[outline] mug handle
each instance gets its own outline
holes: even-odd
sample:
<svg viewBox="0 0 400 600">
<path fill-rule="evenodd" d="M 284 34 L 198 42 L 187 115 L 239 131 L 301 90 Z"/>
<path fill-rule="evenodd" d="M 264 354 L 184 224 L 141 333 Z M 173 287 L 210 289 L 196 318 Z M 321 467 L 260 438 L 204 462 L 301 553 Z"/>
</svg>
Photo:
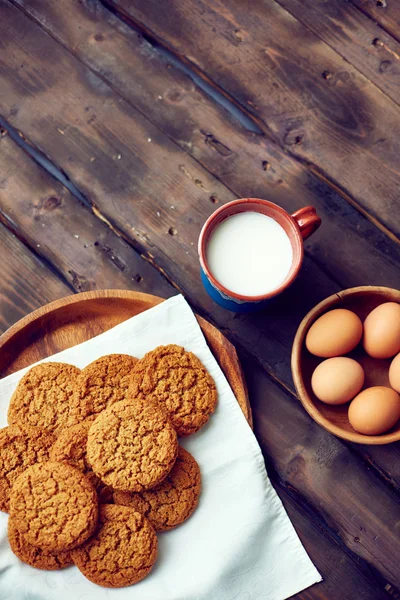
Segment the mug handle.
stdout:
<svg viewBox="0 0 400 600">
<path fill-rule="evenodd" d="M 306 206 L 294 212 L 291 216 L 296 221 L 299 228 L 302 236 L 304 240 L 310 236 L 318 229 L 321 224 L 321 218 L 317 214 L 316 209 L 312 206 Z"/>
</svg>

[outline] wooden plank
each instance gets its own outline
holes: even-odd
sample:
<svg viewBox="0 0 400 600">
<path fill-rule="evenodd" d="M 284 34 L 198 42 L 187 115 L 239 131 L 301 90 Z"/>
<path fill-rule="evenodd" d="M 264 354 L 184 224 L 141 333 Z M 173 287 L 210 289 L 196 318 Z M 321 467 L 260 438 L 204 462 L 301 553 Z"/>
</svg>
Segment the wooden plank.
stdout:
<svg viewBox="0 0 400 600">
<path fill-rule="evenodd" d="M 315 524 L 321 529 L 338 533 L 337 544 L 367 561 L 360 560 L 358 565 L 365 576 L 371 575 L 370 567 L 376 567 L 389 578 L 392 584 L 400 579 L 397 559 L 389 563 L 396 535 L 389 541 L 388 536 L 395 527 L 399 513 L 397 493 L 381 488 L 378 481 L 368 469 L 354 470 L 357 457 L 348 452 L 346 445 L 340 440 L 332 436 L 326 436 L 324 430 L 314 423 L 297 403 L 269 381 L 259 367 L 245 357 L 240 356 L 251 398 L 255 432 L 266 459 L 267 468 L 274 480 L 278 475 L 280 484 L 301 503 L 300 497 L 304 499 L 304 510 L 312 512 L 318 508 Z M 326 596 L 329 600 L 336 592 L 339 598 L 353 598 L 351 594 L 340 588 L 348 582 L 336 580 L 338 588 L 334 593 L 332 586 Z M 373 593 L 383 593 L 387 581 L 377 579 Z M 343 510 L 352 515 L 349 521 L 343 522 Z M 333 564 L 327 574 L 327 578 L 335 577 Z M 398 592 L 395 588 L 392 592 L 395 598 Z M 380 564 L 383 559 L 386 569 Z M 292 429 L 297 432 L 293 438 Z M 311 557 L 317 561 L 317 554 Z"/>
<path fill-rule="evenodd" d="M 380 472 L 382 479 L 393 485 L 398 491 L 400 482 L 400 443 L 396 443 L 385 446 L 365 446 L 353 445 L 354 451 L 361 454 L 363 457 L 376 471 Z"/>
<path fill-rule="evenodd" d="M 321 535 L 320 524 L 311 525 L 304 515 L 310 513 L 306 508 L 304 514 L 295 511 L 292 504 L 291 490 L 279 488 L 279 494 L 284 506 L 290 517 L 303 544 L 323 578 L 322 582 L 291 598 L 291 600 L 316 600 L 320 598 L 324 600 L 340 600 L 357 598 L 357 600 L 372 600 L 389 599 L 384 587 L 379 581 L 372 583 L 364 572 L 356 572 L 348 558 L 334 542 L 330 543 L 326 537 Z M 385 584 L 390 591 L 391 584 Z"/>
<path fill-rule="evenodd" d="M 208 0 L 177 0 L 161 4 L 155 0 L 107 0 L 107 4 L 121 11 L 137 25 L 183 59 L 188 61 L 251 114 L 264 131 L 295 157 L 306 162 L 311 170 L 315 170 L 345 192 L 359 207 L 382 221 L 387 228 L 400 236 L 400 220 L 396 209 L 400 176 L 400 122 L 398 106 L 385 96 L 361 74 L 274 1 L 253 0 L 251 6 L 238 0 L 217 0 L 211 4 Z"/>
<path fill-rule="evenodd" d="M 0 218 L 29 246 L 51 263 L 69 284 L 69 290 L 82 291 L 107 288 L 125 288 L 157 294 L 167 297 L 177 292 L 155 268 L 142 259 L 140 255 L 86 208 L 76 201 L 66 189 L 39 167 L 6 135 L 0 139 L 0 170 L 1 176 L 0 201 Z M 38 283 L 38 294 L 43 284 L 43 277 Z M 45 303 L 38 301 L 35 307 Z M 24 274 L 29 273 L 26 268 Z"/>
<path fill-rule="evenodd" d="M 272 304 L 269 314 L 246 316 L 234 315 L 214 304 L 201 286 L 196 245 L 200 228 L 215 206 L 210 199 L 216 196 L 222 203 L 235 198 L 235 194 L 210 174 L 97 77 L 17 9 L 4 1 L 3 19 L 0 23 L 0 36 L 7 49 L 7 65 L 3 71 L 0 111 L 62 169 L 93 204 L 97 213 L 117 227 L 121 233 L 152 260 L 189 296 L 198 310 L 209 315 L 235 340 L 239 340 L 262 361 L 265 367 L 288 386 L 292 386 L 288 356 L 297 324 L 307 310 L 324 297 L 341 289 L 311 260 L 306 258 L 301 275 L 287 293 L 281 297 L 280 304 Z M 279 319 L 278 315 L 289 308 L 289 313 Z M 40 79 L 39 92 L 34 87 Z"/>
<path fill-rule="evenodd" d="M 303 313 L 304 306 L 301 306 L 301 302 L 306 302 L 310 301 L 306 298 L 306 289 L 312 296 L 313 291 L 309 289 L 310 285 L 309 274 L 305 273 L 306 279 L 301 283 L 301 287 L 294 288 L 293 296 L 289 295 L 285 300 L 283 297 L 278 310 L 276 307 L 271 309 L 271 313 L 262 317 L 258 316 L 257 317 L 235 318 L 232 315 L 224 316 L 224 321 L 221 319 L 229 329 L 232 336 L 240 338 L 250 349 L 252 341 L 256 341 L 260 360 L 262 353 L 269 353 L 269 360 L 277 360 L 276 355 L 277 350 L 281 347 L 285 347 L 285 351 L 282 362 L 286 364 L 287 370 L 288 352 L 288 344 L 290 347 L 290 338 L 287 331 L 296 326 L 294 320 Z M 392 492 L 377 480 L 373 487 L 373 493 L 369 496 L 364 490 L 363 499 L 363 506 L 357 513 L 362 522 L 368 523 L 370 518 L 371 514 L 375 514 L 375 508 L 377 503 L 381 502 L 385 513 L 385 518 L 390 513 L 388 499 L 392 497 Z M 287 411 L 283 414 L 278 414 L 275 421 L 273 415 L 270 415 L 271 421 L 276 429 L 276 439 L 281 438 L 282 423 L 287 422 L 286 428 L 287 436 L 284 443 L 293 448 L 294 440 L 306 438 L 307 434 L 303 432 L 303 427 L 309 423 L 309 418 L 296 403 L 295 405 L 296 409 L 305 421 L 299 421 L 293 420 L 293 429 L 291 419 L 288 420 Z M 181 271 L 177 271 L 181 279 L 190 292 L 190 297 L 198 303 L 197 290 L 200 296 L 202 293 L 198 283 L 197 264 L 195 272 L 191 270 L 184 261 L 183 251 L 179 249 L 171 252 L 171 256 L 178 257 L 178 262 L 182 261 Z M 61 71 L 61 79 L 68 73 L 67 79 L 72 88 L 80 93 L 81 89 L 79 85 L 79 80 L 75 82 L 73 69 L 69 70 L 65 67 L 66 62 L 68 67 L 69 56 L 59 55 L 55 46 L 47 49 L 47 56 L 51 56 L 51 60 L 54 60 L 57 66 L 57 72 Z M 372 563 L 377 564 L 377 567 L 387 574 L 390 581 L 392 581 L 392 569 L 391 565 L 383 565 L 383 555 L 386 551 L 386 545 L 382 552 L 381 556 L 370 539 L 365 539 L 366 549 L 363 545 L 362 551 Z M 336 509 L 335 519 L 337 515 L 340 520 L 340 527 L 343 532 L 349 531 L 351 532 L 355 531 L 353 522 L 354 518 L 354 514 L 353 505 L 349 506 L 351 510 L 347 510 L 346 504 L 340 503 L 340 510 Z M 361 485 L 365 485 L 364 472 L 364 463 L 355 455 L 350 455 L 348 477 Z M 31 105 L 30 120 L 41 119 L 42 123 L 48 116 L 48 112 L 44 110 L 39 111 L 37 105 L 33 111 L 32 106 L 41 94 L 30 97 Z M 85 190 L 90 190 L 92 185 L 100 187 L 93 176 L 90 176 L 90 165 L 85 172 L 86 164 L 91 165 L 89 159 L 87 163 L 83 162 L 81 168 L 84 175 L 86 175 L 86 185 Z M 110 98 L 111 92 L 107 91 L 107 95 L 103 87 L 103 93 L 106 99 L 102 98 L 102 103 L 105 103 L 108 110 L 108 121 L 102 119 L 103 123 L 107 123 L 110 128 L 108 131 L 115 131 L 111 128 L 110 121 L 113 126 L 113 112 L 110 108 Z M 75 137 L 75 145 L 70 147 L 71 152 L 69 155 L 71 164 L 81 160 L 84 155 L 79 154 L 80 145 Z M 308 490 L 308 486 L 314 486 L 317 479 L 314 475 L 306 473 L 305 478 L 305 486 L 302 490 L 307 490 L 307 494 L 317 494 L 317 491 Z M 31 36 L 31 32 L 35 29 L 31 22 L 28 27 L 24 28 L 22 18 L 22 28 L 18 29 L 19 33 L 24 36 L 23 44 L 27 43 Z M 200 180 L 205 187 L 209 185 L 210 178 L 198 166 L 195 178 Z M 58 240 L 53 237 L 52 246 L 45 248 L 49 255 L 56 255 L 61 252 L 59 247 Z M 177 206 L 172 213 L 179 207 L 180 212 L 186 210 L 186 216 L 196 215 L 195 209 L 197 205 L 188 212 L 187 211 L 192 205 L 189 203 L 184 206 Z M 44 51 L 46 46 L 40 43 L 40 35 L 38 39 L 31 39 L 32 45 L 28 45 L 31 55 L 34 51 L 35 43 L 39 43 L 39 51 Z M 317 426 L 313 425 L 313 427 L 318 429 L 318 440 L 326 440 L 331 439 L 329 435 Z M 140 206 L 140 200 L 144 202 L 145 198 L 144 193 L 138 195 L 137 190 L 141 187 L 134 189 L 134 198 L 137 206 Z M 67 90 L 62 88 L 54 96 L 54 102 L 59 106 L 57 98 L 64 92 L 67 97 L 67 102 L 72 102 Z M 347 502 L 346 491 L 346 482 L 334 481 L 337 490 L 341 489 Z M 134 127 L 133 119 L 129 120 L 124 120 L 120 126 L 123 131 L 129 131 L 129 126 Z M 392 543 L 394 534 L 390 531 L 387 537 L 385 532 L 385 540 L 390 540 L 385 543 L 390 544 L 393 553 L 390 555 L 395 556 L 395 549 Z M 274 405 L 279 406 L 281 397 L 287 398 L 280 390 L 280 395 L 275 397 Z M 55 77 L 54 73 L 50 68 L 50 59 L 46 66 L 48 70 L 48 77 Z M 160 201 L 171 201 L 168 195 L 173 188 L 167 190 L 168 193 L 166 198 L 161 195 Z M 343 450 L 343 456 L 346 451 L 344 445 L 338 440 L 334 440 L 334 444 L 338 444 Z M 115 202 L 115 196 L 113 196 L 113 202 L 112 211 L 121 210 Z M 259 326 L 270 327 L 269 336 L 261 330 Z M 23 114 L 26 109 L 19 102 L 18 107 L 18 112 Z M 160 160 L 155 162 L 159 165 L 168 163 L 161 161 L 162 153 L 152 159 L 160 157 Z M 325 510 L 329 513 L 329 499 L 325 499 Z M 125 104 L 123 112 L 117 114 L 124 115 L 130 110 Z M 198 201 L 209 197 L 209 190 L 206 197 L 205 195 L 197 197 Z M 28 71 L 28 81 L 31 80 L 32 68 L 31 66 Z M 101 176 L 101 169 L 98 169 L 97 173 L 102 183 L 104 181 Z M 87 99 L 87 93 L 84 89 L 81 98 Z M 96 102 L 96 95 L 90 96 L 90 101 Z M 381 517 L 384 523 L 383 515 L 377 515 L 375 524 Z M 121 171 L 119 175 L 122 182 L 125 173 Z M 205 188 L 199 188 L 197 183 L 195 186 L 203 194 Z M 66 133 L 64 131 L 64 135 L 60 134 L 62 140 L 67 138 Z M 279 371 L 282 365 L 276 364 L 276 371 Z M 149 185 L 147 199 L 152 191 Z M 174 239 L 180 236 L 170 236 L 166 239 Z M 102 164 L 103 170 L 107 162 L 105 159 Z M 126 176 L 128 180 L 129 168 L 128 164 Z M 195 168 L 193 163 L 189 163 L 191 169 Z M 318 451 L 318 447 L 314 447 L 314 454 Z M 311 455 L 312 437 L 309 448 Z M 95 109 L 100 108 L 101 103 L 99 102 Z M 346 539 L 345 544 L 350 544 L 350 541 Z M 173 162 L 174 158 L 173 156 L 168 159 Z M 128 220 L 128 223 L 134 223 L 134 220 Z M 205 302 L 201 302 L 201 306 L 206 306 Z M 291 451 L 288 447 L 285 455 Z M 82 110 L 88 105 L 85 102 Z M 149 241 L 153 242 L 153 234 Z M 355 554 L 359 554 L 357 546 Z M 10 22 L 7 30 L 11 31 L 10 26 Z M 368 483 L 368 493 L 369 493 L 370 482 Z M 23 79 L 20 85 L 25 85 Z M 218 316 L 218 311 L 212 312 Z M 128 153 L 128 142 L 126 142 L 127 151 Z M 377 551 L 379 558 L 375 558 Z M 182 224 L 187 222 L 182 219 Z M 28 221 L 25 226 L 28 226 L 30 222 Z M 225 311 L 220 311 L 221 316 Z M 176 169 L 176 173 L 179 173 L 179 169 Z M 150 185 L 150 179 L 146 182 Z M 329 478 L 329 472 L 325 476 Z M 24 58 L 28 58 L 27 53 Z M 122 131 L 117 128 L 117 132 Z M 181 198 L 177 198 L 180 203 Z M 395 539 L 393 543 L 398 543 Z M 162 193 L 161 185 L 159 188 Z M 338 502 L 337 497 L 334 501 Z M 254 336 L 257 332 L 257 338 Z M 39 63 L 35 66 L 38 68 Z M 62 112 L 60 117 L 63 118 Z M 133 160 L 131 164 L 135 164 Z M 154 179 L 154 171 L 152 174 Z M 203 176 L 203 180 L 199 179 Z M 145 237 L 143 233 L 141 237 Z M 138 148 L 134 146 L 135 150 Z M 271 353 L 274 352 L 275 356 Z"/>
<path fill-rule="evenodd" d="M 344 3 L 339 0 L 332 0 L 322 3 L 311 0 L 276 0 L 282 6 L 350 63 L 368 79 L 395 102 L 400 105 L 400 44 L 384 31 L 374 22 L 349 2 Z M 333 76 L 326 71 L 325 77 Z"/>
<path fill-rule="evenodd" d="M 221 107 L 196 86 L 189 77 L 170 64 L 164 56 L 108 10 L 97 3 L 95 11 L 93 5 L 73 0 L 60 0 L 56 3 L 33 0 L 27 4 L 17 0 L 19 5 L 54 37 L 107 82 L 179 146 L 192 156 L 239 197 L 252 196 L 269 198 L 292 213 L 303 205 L 314 204 L 323 220 L 323 228 L 305 244 L 308 253 L 331 274 L 343 288 L 373 282 L 394 286 L 400 283 L 397 265 L 400 261 L 400 248 L 346 202 L 344 198 L 267 138 L 248 132 Z M 222 200 L 214 197 L 215 208 Z M 79 29 L 73 25 L 78 17 Z M 41 132 L 31 131 L 36 138 Z"/>
<path fill-rule="evenodd" d="M 13 234 L 0 222 L 0 254 L 3 258 L 2 262 L 0 284 L 0 333 L 4 332 L 7 328 L 28 313 L 51 301 L 72 293 L 71 288 L 64 282 L 33 253 Z M 2 187 L 0 183 L 0 195 Z"/>
<path fill-rule="evenodd" d="M 90 248 L 82 249 L 77 238 L 71 235 L 78 222 L 87 221 L 94 230 L 99 225 L 97 239 L 101 239 L 103 225 L 94 221 L 89 211 L 79 209 L 80 205 L 7 138 L 2 138 L 1 143 L 1 172 L 9 173 L 4 187 L 9 204 L 13 206 L 14 228 L 33 243 L 37 240 L 44 255 L 52 258 L 60 271 L 68 267 L 63 265 L 61 256 L 67 247 L 60 241 L 72 236 L 76 241 L 75 253 L 80 255 L 80 274 L 88 279 L 88 272 L 92 270 L 92 279 L 95 283 L 104 270 L 113 288 L 113 269 L 109 270 L 107 262 L 97 269 L 93 269 L 93 259 Z M 280 494 L 301 537 L 317 566 L 328 579 L 325 583 L 298 595 L 299 599 L 319 599 L 339 600 L 344 597 L 356 597 L 360 600 L 379 600 L 384 598 L 384 593 L 375 589 L 378 580 L 368 572 L 367 566 L 358 557 L 356 562 L 344 553 L 334 532 L 327 527 L 322 530 L 317 506 L 314 511 L 304 507 L 304 502 L 294 488 L 286 483 L 285 470 L 281 471 L 279 464 L 274 464 L 274 484 Z M 288 397 L 278 388 L 270 383 L 268 378 L 250 364 L 246 369 L 248 379 L 256 382 L 259 395 L 265 384 L 264 397 L 271 397 L 276 404 L 289 403 Z M 51 220 L 46 221 L 42 228 L 43 216 L 39 219 L 23 217 L 28 205 L 25 199 L 29 196 L 31 204 L 36 206 L 49 197 L 62 199 L 62 203 L 52 209 Z M 27 268 L 13 261 L 10 273 L 10 286 L 3 287 L 0 281 L 0 298 L 6 295 L 9 302 L 10 287 L 15 284 L 17 273 L 22 272 L 22 282 L 31 280 L 38 271 L 36 258 L 33 264 L 28 263 Z M 25 295 L 35 297 L 35 293 L 51 293 L 51 272 L 42 280 L 34 277 L 35 290 L 23 289 Z M 293 444 L 298 423 L 294 422 L 293 431 L 290 421 L 282 445 Z M 144 276 L 142 290 L 157 293 L 162 293 L 157 283 L 149 288 L 149 278 Z M 280 436 L 281 424 L 273 418 L 269 426 L 276 429 L 276 436 Z M 38 305 L 53 300 L 53 296 L 49 294 L 38 298 Z M 73 224 L 67 220 L 67 214 L 75 214 L 75 220 Z M 9 232 L 5 231 L 6 235 L 22 246 Z M 37 307 L 28 303 L 26 312 Z M 18 186 L 16 173 L 23 175 Z M 333 562 L 336 566 L 334 573 L 330 570 Z M 126 283 L 129 287 L 129 272 L 126 276 Z M 27 253 L 23 246 L 23 262 Z M 7 245 L 5 251 L 9 252 L 11 246 Z M 257 405 L 261 408 L 260 396 Z M 57 204 L 54 200 L 46 204 Z M 12 257 L 18 256 L 14 251 Z M 323 463 L 320 468 L 326 469 Z M 5 324 L 11 325 L 11 320 Z"/>
<path fill-rule="evenodd" d="M 400 6 L 397 0 L 350 0 L 350 2 L 359 8 L 363 13 L 367 15 L 379 24 L 381 28 L 382 28 L 388 32 L 396 39 L 400 42 Z"/>
<path fill-rule="evenodd" d="M 71 60 L 61 73 L 48 65 L 41 75 L 44 82 L 49 72 L 53 82 L 45 93 L 35 96 L 37 116 L 29 109 L 32 99 L 13 92 L 9 106 L 15 105 L 11 119 L 57 161 L 112 221 L 163 269 L 169 272 L 191 299 L 199 311 L 207 313 L 235 342 L 243 345 L 276 377 L 293 391 L 289 364 L 290 348 L 297 324 L 306 311 L 320 299 L 340 288 L 325 278 L 310 260 L 306 260 L 306 267 L 296 285 L 265 315 L 235 317 L 215 307 L 205 295 L 199 282 L 195 243 L 202 223 L 216 205 L 209 201 L 215 198 L 215 181 L 192 161 L 183 173 L 179 166 L 187 164 L 188 158 L 182 152 L 177 167 L 165 162 L 161 147 L 155 160 L 151 153 L 146 134 L 141 134 L 141 147 L 135 134 L 133 144 L 149 171 L 144 192 L 139 189 L 144 174 L 140 173 L 134 195 L 127 189 L 120 189 L 114 194 L 111 208 L 107 191 L 116 161 L 104 172 L 104 146 L 99 147 L 95 132 L 85 123 L 94 115 L 99 123 L 106 122 L 110 130 L 135 132 L 135 123 L 125 116 L 138 114 L 125 108 L 122 129 L 115 114 L 91 96 L 82 83 L 89 75 Z M 323 230 L 307 243 L 308 252 L 327 267 L 341 287 L 378 283 L 395 286 L 400 284 L 398 271 L 399 247 L 390 241 L 335 193 L 327 189 L 282 152 L 265 140 L 241 130 L 184 76 L 167 65 L 146 43 L 101 7 L 64 2 L 49 5 L 32 2 L 30 6 L 52 33 L 63 32 L 63 40 L 110 78 L 112 85 L 137 102 L 142 113 L 148 105 L 153 120 L 172 138 L 185 147 L 227 186 L 219 196 L 220 203 L 235 196 L 256 195 L 269 197 L 291 211 L 311 201 L 316 204 L 324 219 Z M 400 473 L 388 450 L 374 449 L 361 451 L 387 481 L 400 485 Z M 42 37 L 33 37 L 29 53 L 22 55 L 28 72 L 39 67 L 40 55 L 35 54 L 40 46 L 46 47 Z M 225 157 L 204 139 L 201 130 L 210 132 L 233 153 Z M 149 204 L 147 190 L 152 191 L 154 177 L 162 180 L 159 195 Z M 123 154 L 129 173 L 135 173 L 137 157 Z M 82 119 L 82 98 L 92 107 L 93 115 Z M 62 60 L 63 54 L 46 38 L 52 49 L 49 54 Z M 126 214 L 136 228 L 137 236 L 126 224 Z M 61 128 L 74 123 L 72 137 Z M 95 155 L 101 158 L 100 169 L 90 161 Z M 170 144 L 165 143 L 171 154 L 177 154 L 177 147 Z M 177 237 L 166 234 L 171 226 L 178 231 Z M 170 198 L 176 196 L 175 211 L 170 210 Z M 266 156 L 271 166 L 266 172 L 262 166 Z M 148 125 L 148 136 L 155 140 L 154 130 Z M 108 151 L 112 158 L 116 148 L 108 143 Z M 187 187 L 186 175 L 191 173 L 192 187 Z M 72 26 L 78 14 L 81 29 Z M 34 33 L 33 28 L 25 33 L 25 41 Z M 171 181 L 179 181 L 178 195 Z M 162 161 L 165 166 L 162 173 L 157 167 Z M 187 219 L 191 219 L 191 232 L 187 228 Z M 175 219 L 178 204 L 181 216 Z M 170 102 L 177 94 L 181 100 Z M 176 260 L 172 266 L 168 255 Z M 162 93 L 163 102 L 156 102 Z"/>
</svg>

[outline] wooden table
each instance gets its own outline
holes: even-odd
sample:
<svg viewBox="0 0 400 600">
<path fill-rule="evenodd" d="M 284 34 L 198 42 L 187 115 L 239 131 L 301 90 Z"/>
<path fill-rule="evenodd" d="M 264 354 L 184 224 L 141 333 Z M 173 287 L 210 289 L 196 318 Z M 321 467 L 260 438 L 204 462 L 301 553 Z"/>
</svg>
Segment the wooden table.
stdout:
<svg viewBox="0 0 400 600">
<path fill-rule="evenodd" d="M 129 288 L 168 297 L 182 291 L 195 310 L 217 325 L 238 348 L 248 382 L 257 435 L 273 482 L 309 554 L 324 577 L 324 582 L 296 596 L 303 599 L 372 600 L 400 597 L 400 444 L 372 447 L 347 444 L 327 433 L 309 418 L 295 396 L 290 369 L 291 342 L 302 316 L 321 299 L 343 288 L 371 284 L 400 287 L 400 1 L 391 0 L 0 0 L 0 111 L 2 118 L 0 149 L 0 251 L 2 258 L 0 313 L 2 331 L 35 307 L 76 291 L 106 288 Z M 320 229 L 306 244 L 304 267 L 296 283 L 268 312 L 247 316 L 231 314 L 212 303 L 200 284 L 196 243 L 203 221 L 222 203 L 241 196 L 267 197 L 290 212 L 313 203 L 324 221 Z"/>
</svg>

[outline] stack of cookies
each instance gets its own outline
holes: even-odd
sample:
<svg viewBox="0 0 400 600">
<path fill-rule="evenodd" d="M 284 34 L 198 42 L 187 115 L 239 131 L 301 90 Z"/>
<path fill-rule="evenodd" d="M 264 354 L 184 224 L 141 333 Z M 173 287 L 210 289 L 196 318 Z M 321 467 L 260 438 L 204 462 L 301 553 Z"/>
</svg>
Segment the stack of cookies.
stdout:
<svg viewBox="0 0 400 600">
<path fill-rule="evenodd" d="M 12 550 L 20 560 L 38 569 L 57 570 L 74 563 L 91 582 L 108 587 L 122 587 L 138 582 L 150 572 L 157 558 L 157 531 L 169 530 L 183 523 L 196 509 L 201 487 L 199 466 L 193 456 L 178 444 L 178 437 L 195 433 L 205 424 L 216 407 L 217 395 L 214 381 L 196 356 L 175 345 L 157 347 L 139 360 L 129 355 L 115 354 L 102 357 L 82 370 L 64 363 L 44 363 L 34 367 L 23 376 L 11 399 L 8 414 L 9 426 L 0 431 L 0 509 L 10 513 L 8 529 L 9 542 Z"/>
</svg>

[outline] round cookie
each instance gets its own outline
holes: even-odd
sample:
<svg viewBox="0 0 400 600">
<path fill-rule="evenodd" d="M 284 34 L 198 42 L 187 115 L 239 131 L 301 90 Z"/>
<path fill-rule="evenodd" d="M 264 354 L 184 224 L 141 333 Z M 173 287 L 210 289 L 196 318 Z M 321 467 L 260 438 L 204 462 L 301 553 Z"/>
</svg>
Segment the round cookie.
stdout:
<svg viewBox="0 0 400 600">
<path fill-rule="evenodd" d="M 50 461 L 32 466 L 19 476 L 12 488 L 10 499 L 10 516 L 28 543 L 52 552 L 56 552 L 68 550 L 86 541 L 96 528 L 98 516 L 98 503 L 95 489 L 88 479 L 80 471 L 67 464 Z"/>
<path fill-rule="evenodd" d="M 102 357 L 86 366 L 81 372 L 78 378 L 76 390 L 77 401 L 84 407 L 86 415 L 98 414 L 109 405 L 117 401 L 123 400 L 126 398 L 134 366 L 139 360 L 132 356 L 124 354 L 111 354 Z"/>
<path fill-rule="evenodd" d="M 129 390 L 132 397 L 151 398 L 157 401 L 168 410 L 173 425 L 180 436 L 185 436 L 196 432 L 208 421 L 209 417 L 215 410 L 217 399 L 217 393 L 214 381 L 201 362 L 195 355 L 176 345 L 169 345 L 158 347 L 144 356 L 135 366 L 132 382 Z"/>
<path fill-rule="evenodd" d="M 130 508 L 112 505 L 102 505 L 100 508 L 99 527 L 95 535 L 83 545 L 71 552 L 74 563 L 87 579 L 100 586 L 116 588 L 128 586 L 140 581 L 150 572 L 157 558 L 157 538 L 153 528 L 147 519 Z"/>
<path fill-rule="evenodd" d="M 11 425 L 0 430 L 0 510 L 8 512 L 11 488 L 18 477 L 21 474 L 31 465 L 49 460 L 50 449 L 55 440 L 55 436 L 51 432 L 47 432 L 34 427 L 15 425 Z"/>
<path fill-rule="evenodd" d="M 102 412 L 91 426 L 89 430 L 87 446 L 87 458 L 93 470 L 104 483 L 116 490 L 129 491 L 141 491 L 153 487 L 162 481 L 173 467 L 178 451 L 177 435 L 167 415 L 158 404 L 151 400 L 132 399 L 114 403 Z"/>
<path fill-rule="evenodd" d="M 85 474 L 95 488 L 98 495 L 98 499 L 100 503 L 112 503 L 112 490 L 102 483 L 101 481 L 93 471 L 87 460 L 86 451 L 88 432 L 90 427 L 94 420 L 94 416 L 88 418 L 84 421 L 62 431 L 55 442 L 50 451 L 50 460 L 58 462 L 64 462 L 69 464 Z"/>
<path fill-rule="evenodd" d="M 139 493 L 122 492 L 118 491 L 114 492 L 114 504 L 129 506 L 146 517 L 157 531 L 169 530 L 177 526 L 189 518 L 197 506 L 201 488 L 201 479 L 199 466 L 193 456 L 183 448 L 179 447 L 178 456 L 173 468 L 165 480 L 153 489 Z"/>
<path fill-rule="evenodd" d="M 80 370 L 73 365 L 49 362 L 40 364 L 30 369 L 21 379 L 11 399 L 8 412 L 8 424 L 16 424 L 29 425 L 56 432 L 63 428 L 74 424 L 84 419 L 81 406 L 73 400 L 73 393 L 75 389 L 75 383 Z"/>
<path fill-rule="evenodd" d="M 30 544 L 25 540 L 23 535 L 18 531 L 11 517 L 8 522 L 8 539 L 12 552 L 23 562 L 35 568 L 45 570 L 59 570 L 73 564 L 72 558 L 69 551 L 61 552 L 56 554 L 52 554 L 48 551 L 41 549 Z"/>
</svg>

